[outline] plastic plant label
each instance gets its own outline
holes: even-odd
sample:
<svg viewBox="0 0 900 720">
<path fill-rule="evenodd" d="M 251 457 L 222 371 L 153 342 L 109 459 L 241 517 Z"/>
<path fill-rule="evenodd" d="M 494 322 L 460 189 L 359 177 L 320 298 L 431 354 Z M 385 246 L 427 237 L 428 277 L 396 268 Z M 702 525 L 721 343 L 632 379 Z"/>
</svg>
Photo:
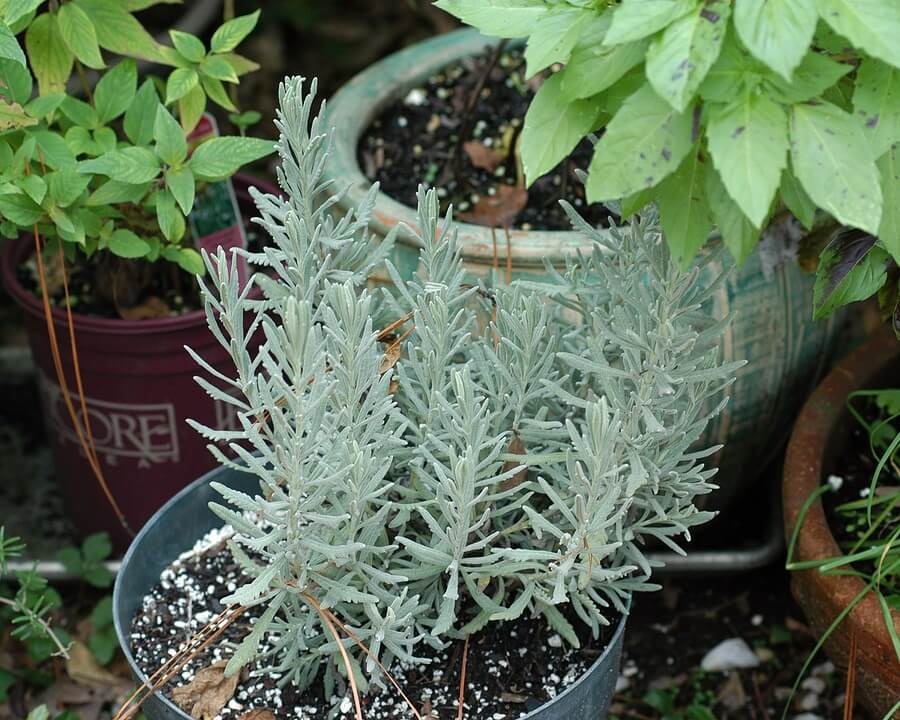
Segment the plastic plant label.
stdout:
<svg viewBox="0 0 900 720">
<path fill-rule="evenodd" d="M 197 250 L 215 254 L 217 247 L 222 247 L 230 257 L 233 248 L 247 249 L 247 241 L 243 221 L 231 179 L 198 185 L 194 206 L 188 218 L 189 224 Z M 188 136 L 189 149 L 193 149 L 203 141 L 219 135 L 219 130 L 214 117 L 208 113 L 204 113 L 195 129 Z M 238 257 L 238 275 L 242 286 L 247 282 L 248 276 L 247 261 L 242 257 Z"/>
</svg>

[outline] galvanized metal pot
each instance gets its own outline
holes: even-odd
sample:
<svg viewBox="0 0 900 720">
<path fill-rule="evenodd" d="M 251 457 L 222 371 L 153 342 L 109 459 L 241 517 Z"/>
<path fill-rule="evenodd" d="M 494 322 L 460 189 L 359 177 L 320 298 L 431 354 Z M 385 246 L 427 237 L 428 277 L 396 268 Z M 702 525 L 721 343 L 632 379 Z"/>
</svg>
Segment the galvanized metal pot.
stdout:
<svg viewBox="0 0 900 720">
<path fill-rule="evenodd" d="M 726 360 L 746 359 L 749 363 L 738 375 L 727 410 L 709 425 L 703 443 L 727 445 L 718 458 L 720 491 L 711 497 L 716 506 L 725 508 L 749 488 L 788 435 L 792 419 L 828 361 L 837 332 L 832 321 L 812 323 L 812 279 L 790 261 L 771 269 L 764 268 L 761 253 L 755 252 L 718 292 L 711 308 L 717 317 L 731 312 L 735 318 L 721 340 Z M 359 203 L 371 185 L 360 168 L 357 155 L 358 141 L 380 112 L 449 64 L 481 52 L 496 41 L 469 30 L 461 30 L 417 44 L 376 63 L 349 82 L 327 104 L 323 121 L 335 129 L 335 145 L 326 169 L 327 178 L 335 181 L 331 193 L 350 187 L 339 206 L 343 211 Z M 568 255 L 592 250 L 590 241 L 578 232 L 514 230 L 510 231 L 513 277 L 543 276 L 545 259 L 562 268 Z M 484 275 L 492 268 L 495 256 L 494 241 L 490 228 L 457 222 L 467 268 L 475 275 Z M 400 223 L 416 227 L 416 211 L 381 193 L 370 221 L 370 231 L 381 237 Z M 410 276 L 416 269 L 418 248 L 414 236 L 401 230 L 393 259 L 400 272 Z M 496 250 L 500 268 L 506 267 L 506 239 L 502 232 Z M 702 268 L 708 278 L 732 262 L 727 258 Z"/>
<path fill-rule="evenodd" d="M 133 617 L 141 607 L 143 598 L 159 580 L 160 574 L 179 555 L 192 547 L 197 539 L 222 523 L 207 506 L 211 500 L 221 501 L 221 496 L 209 486 L 213 480 L 249 494 L 259 493 L 258 481 L 251 475 L 226 468 L 219 468 L 198 479 L 175 496 L 150 519 L 134 540 L 124 558 L 114 587 L 113 610 L 115 627 L 119 642 L 138 682 L 147 682 L 147 673 L 136 665 L 133 655 L 130 628 Z M 581 678 L 554 699 L 524 716 L 528 720 L 604 720 L 610 705 L 618 676 L 626 620 L 623 616 L 615 629 L 608 646 Z M 190 720 L 190 716 L 160 693 L 155 693 L 144 703 L 143 710 L 148 720 Z"/>
</svg>

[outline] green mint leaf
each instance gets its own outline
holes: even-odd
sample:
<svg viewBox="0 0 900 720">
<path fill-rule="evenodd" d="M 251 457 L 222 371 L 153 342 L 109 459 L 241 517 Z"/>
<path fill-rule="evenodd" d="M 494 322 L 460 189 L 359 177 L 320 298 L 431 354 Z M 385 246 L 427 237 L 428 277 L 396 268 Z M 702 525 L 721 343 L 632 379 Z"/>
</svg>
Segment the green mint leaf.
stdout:
<svg viewBox="0 0 900 720">
<path fill-rule="evenodd" d="M 653 40 L 647 52 L 646 61 L 646 75 L 655 91 L 679 112 L 683 112 L 694 96 L 721 51 L 730 13 L 730 6 L 726 0 L 713 0 L 702 5 L 669 25 L 662 34 Z"/>
<path fill-rule="evenodd" d="M 126 229 L 117 229 L 111 234 L 108 244 L 110 250 L 115 254 L 121 257 L 128 258 L 138 258 L 146 256 L 150 250 L 150 245 L 131 231 Z"/>
<path fill-rule="evenodd" d="M 191 169 L 187 167 L 183 167 L 175 169 L 169 169 L 166 173 L 166 186 L 172 194 L 185 216 L 190 213 L 193 206 L 195 194 L 195 182 L 194 175 Z"/>
<path fill-rule="evenodd" d="M 98 114 L 94 107 L 72 96 L 66 96 L 60 105 L 60 110 L 67 118 L 78 126 L 87 129 L 95 129 L 100 123 L 100 119 Z"/>
<path fill-rule="evenodd" d="M 712 229 L 711 215 L 705 192 L 705 165 L 700 158 L 700 144 L 698 143 L 685 158 L 678 168 L 661 183 L 658 189 L 657 198 L 661 224 L 672 255 L 683 267 L 687 266 L 699 250 L 706 242 Z"/>
<path fill-rule="evenodd" d="M 15 184 L 29 196 L 36 204 L 40 205 L 43 201 L 47 191 L 47 185 L 43 178 L 37 175 L 28 175 L 18 179 Z"/>
<path fill-rule="evenodd" d="M 180 242 L 185 231 L 185 219 L 180 211 L 172 194 L 167 189 L 156 193 L 156 211 L 158 224 L 166 240 L 172 243 Z"/>
<path fill-rule="evenodd" d="M 150 183 L 137 184 L 120 182 L 116 180 L 108 180 L 91 194 L 87 201 L 87 206 L 100 207 L 120 203 L 137 203 L 143 199 L 151 187 Z"/>
<path fill-rule="evenodd" d="M 224 82 L 237 83 L 239 79 L 234 69 L 230 63 L 222 57 L 213 55 L 206 58 L 202 61 L 199 67 L 200 73 L 207 76 Z"/>
<path fill-rule="evenodd" d="M 54 170 L 76 163 L 76 159 L 63 138 L 56 132 L 45 130 L 31 131 L 31 136 L 35 139 L 39 156 L 47 166 Z"/>
<path fill-rule="evenodd" d="M 10 0 L 6 3 L 5 22 L 8 26 L 12 26 L 36 10 L 41 5 L 44 0 Z"/>
<path fill-rule="evenodd" d="M 24 66 L 26 65 L 26 58 L 18 41 L 13 33 L 5 23 L 0 23 L 0 58 L 10 59 Z"/>
<path fill-rule="evenodd" d="M 527 180 L 529 185 L 568 156 L 582 138 L 593 130 L 598 114 L 596 104 L 589 100 L 576 100 L 568 103 L 561 95 L 562 78 L 559 73 L 545 80 L 532 102 L 525 117 L 521 146 L 521 156 Z"/>
<path fill-rule="evenodd" d="M 206 270 L 202 257 L 198 251 L 192 248 L 179 248 L 176 260 L 177 264 L 184 270 L 189 273 L 196 275 L 201 275 L 205 274 Z"/>
<path fill-rule="evenodd" d="M 817 0 L 817 6 L 821 17 L 837 33 L 850 40 L 855 47 L 896 67 L 900 67 L 900 3 L 883 0 Z"/>
<path fill-rule="evenodd" d="M 202 41 L 195 36 L 188 33 L 176 30 L 170 30 L 169 34 L 178 53 L 190 63 L 200 63 L 206 55 L 206 49 Z"/>
<path fill-rule="evenodd" d="M 33 87 L 33 82 L 31 74 L 25 65 L 13 60 L 2 58 L 0 62 L 0 95 L 16 103 L 27 104 L 31 98 Z"/>
<path fill-rule="evenodd" d="M 224 86 L 221 81 L 207 76 L 200 76 L 202 87 L 208 97 L 219 106 L 230 111 L 235 111 L 236 109 Z"/>
<path fill-rule="evenodd" d="M 135 17 L 131 15 L 119 0 L 73 0 L 89 16 L 94 25 L 99 44 L 103 48 L 120 55 L 157 62 L 162 60 L 160 46 Z"/>
<path fill-rule="evenodd" d="M 137 81 L 137 69 L 135 61 L 131 59 L 124 59 L 103 75 L 97 84 L 94 95 L 94 102 L 102 123 L 106 124 L 117 118 L 125 112 L 131 104 L 136 95 Z"/>
<path fill-rule="evenodd" d="M 198 85 L 185 95 L 178 100 L 178 106 L 179 118 L 182 126 L 186 133 L 190 133 L 196 126 L 202 116 L 206 106 L 206 94 L 203 89 Z"/>
<path fill-rule="evenodd" d="M 244 165 L 271 154 L 274 150 L 274 143 L 268 140 L 237 137 L 221 137 L 208 140 L 197 147 L 189 161 L 189 165 L 197 179 L 210 181 L 223 179 L 230 176 Z"/>
<path fill-rule="evenodd" d="M 157 108 L 161 106 L 153 81 L 148 79 L 143 82 L 125 113 L 124 122 L 124 131 L 129 140 L 136 145 L 146 145 L 150 143 L 153 137 L 157 113 Z"/>
<path fill-rule="evenodd" d="M 197 87 L 199 80 L 199 76 L 196 70 L 192 68 L 177 68 L 169 75 L 166 87 L 166 105 L 178 100 Z"/>
<path fill-rule="evenodd" d="M 656 185 L 675 170 L 690 150 L 692 145 L 693 110 L 679 114 L 646 83 L 626 101 L 607 127 L 605 132 L 596 145 L 589 171 L 587 191 L 590 202 L 617 199 Z"/>
<path fill-rule="evenodd" d="M 795 105 L 791 111 L 790 123 L 791 161 L 796 174 L 810 198 L 842 223 L 864 229 L 873 234 L 877 233 L 882 211 L 882 200 L 879 174 L 861 124 L 857 119 L 830 103 Z"/>
<path fill-rule="evenodd" d="M 82 571 L 83 563 L 81 552 L 77 548 L 71 547 L 67 547 L 60 550 L 57 554 L 57 560 L 72 574 L 80 576 Z"/>
<path fill-rule="evenodd" d="M 50 196 L 58 207 L 66 208 L 75 202 L 87 188 L 92 176 L 78 172 L 74 166 L 68 166 L 49 175 L 49 188 Z"/>
<path fill-rule="evenodd" d="M 99 69 L 105 66 L 100 50 L 94 25 L 88 15 L 76 4 L 70 2 L 61 5 L 57 15 L 60 33 L 67 46 L 77 59 L 90 68 Z"/>
<path fill-rule="evenodd" d="M 623 0 L 613 13 L 611 26 L 604 40 L 605 45 L 615 45 L 642 39 L 656 33 L 696 8 L 699 3 L 695 0 Z"/>
<path fill-rule="evenodd" d="M 763 0 L 759 2 L 737 2 L 734 12 L 734 25 L 741 40 L 752 54 L 787 81 L 791 82 L 793 72 L 806 54 L 812 41 L 818 18 L 815 0 Z"/>
<path fill-rule="evenodd" d="M 876 293 L 885 282 L 888 253 L 876 244 L 875 238 L 856 229 L 838 233 L 821 252 L 814 289 L 814 319 L 820 319 L 828 316 L 838 308 L 850 303 L 866 299 Z"/>
<path fill-rule="evenodd" d="M 171 166 L 180 166 L 187 155 L 187 142 L 183 130 L 178 122 L 166 108 L 160 104 L 157 108 L 156 118 L 154 128 L 154 138 L 156 142 L 156 149 L 159 156 L 165 163 Z"/>
<path fill-rule="evenodd" d="M 25 44 L 32 71 L 37 79 L 41 95 L 64 92 L 73 68 L 74 56 L 65 43 L 59 29 L 56 16 L 47 12 L 36 17 L 29 26 L 25 38 Z"/>
<path fill-rule="evenodd" d="M 211 51 L 215 53 L 223 53 L 233 51 L 252 31 L 256 25 L 260 14 L 259 10 L 247 15 L 236 17 L 220 26 L 215 32 L 211 40 Z"/>
<path fill-rule="evenodd" d="M 757 228 L 761 227 L 768 213 L 780 183 L 782 171 L 786 164 L 789 145 L 786 114 L 783 107 L 762 94 L 747 94 L 727 106 L 710 107 L 707 134 L 709 148 L 713 161 L 730 195 Z"/>
<path fill-rule="evenodd" d="M 67 96 L 63 93 L 56 93 L 54 94 L 37 97 L 31 100 L 25 107 L 26 112 L 34 118 L 44 119 L 56 112 L 56 111 Z"/>
<path fill-rule="evenodd" d="M 93 160 L 81 161 L 78 165 L 79 171 L 101 174 L 124 183 L 139 184 L 149 182 L 158 176 L 160 169 L 159 160 L 151 150 L 141 147 L 126 147 L 126 148 L 109 152 Z"/>
<path fill-rule="evenodd" d="M 873 149 L 873 156 L 880 157 L 893 145 L 900 140 L 900 69 L 870 58 L 863 60 L 858 69 L 852 100 L 854 113 L 862 120 L 865 132 Z"/>
</svg>

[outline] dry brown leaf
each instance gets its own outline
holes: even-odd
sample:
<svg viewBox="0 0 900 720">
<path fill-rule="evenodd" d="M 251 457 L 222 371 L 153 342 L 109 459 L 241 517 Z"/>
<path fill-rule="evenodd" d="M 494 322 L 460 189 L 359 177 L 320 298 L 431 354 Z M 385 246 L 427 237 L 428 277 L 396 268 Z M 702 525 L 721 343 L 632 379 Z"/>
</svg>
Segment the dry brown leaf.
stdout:
<svg viewBox="0 0 900 720">
<path fill-rule="evenodd" d="M 527 478 L 528 470 L 527 466 L 522 466 L 520 470 L 514 475 L 501 482 L 499 487 L 502 492 L 516 487 L 523 483 Z M 507 449 L 507 453 L 517 455 L 522 455 L 526 454 L 526 449 L 520 437 L 515 433 Z M 522 463 L 513 460 L 505 461 L 500 473 L 505 473 L 511 471 Z"/>
<path fill-rule="evenodd" d="M 463 149 L 474 167 L 482 169 L 492 173 L 506 158 L 506 154 L 501 151 L 486 145 L 481 142 L 472 140 L 474 141 L 468 141 L 463 144 Z"/>
<path fill-rule="evenodd" d="M 718 688 L 717 698 L 728 710 L 734 713 L 738 711 L 746 705 L 748 697 L 741 680 L 740 675 L 736 672 L 732 672 L 724 683 Z"/>
<path fill-rule="evenodd" d="M 132 307 L 119 307 L 118 311 L 121 317 L 126 320 L 139 320 L 150 319 L 168 316 L 171 312 L 169 307 L 166 302 L 155 296 L 151 296 L 141 303 Z"/>
<path fill-rule="evenodd" d="M 239 678 L 239 672 L 227 678 L 224 671 L 228 661 L 222 660 L 197 672 L 193 680 L 185 686 L 175 688 L 172 693 L 172 699 L 195 720 L 212 720 L 233 697 Z"/>
<path fill-rule="evenodd" d="M 460 213 L 459 218 L 464 221 L 491 227 L 507 227 L 511 225 L 528 203 L 528 191 L 521 187 L 501 184 L 496 189 L 496 194 L 482 196 L 470 212 Z"/>
<path fill-rule="evenodd" d="M 501 702 L 513 704 L 523 704 L 528 701 L 528 696 L 516 693 L 515 693 L 505 691 L 501 693 Z"/>
<path fill-rule="evenodd" d="M 75 641 L 69 650 L 69 656 L 66 662 L 66 671 L 70 679 L 79 684 L 89 687 L 96 687 L 103 688 L 123 685 L 123 680 L 103 668 L 98 664 L 90 650 L 80 641 Z"/>
<path fill-rule="evenodd" d="M 266 708 L 254 708 L 240 716 L 238 720 L 275 720 L 275 716 L 273 712 Z"/>
</svg>

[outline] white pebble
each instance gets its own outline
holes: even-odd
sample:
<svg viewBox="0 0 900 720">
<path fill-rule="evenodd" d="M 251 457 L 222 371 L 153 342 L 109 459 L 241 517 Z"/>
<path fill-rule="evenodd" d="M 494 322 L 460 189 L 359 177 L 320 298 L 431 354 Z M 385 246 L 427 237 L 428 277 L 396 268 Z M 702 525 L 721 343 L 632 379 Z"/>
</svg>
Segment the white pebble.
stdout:
<svg viewBox="0 0 900 720">
<path fill-rule="evenodd" d="M 744 640 L 740 638 L 731 638 L 720 643 L 707 653 L 701 662 L 701 668 L 706 671 L 715 671 L 724 672 L 735 669 L 748 668 L 754 668 L 760 666 L 760 661 L 758 657 Z"/>
<path fill-rule="evenodd" d="M 547 640 L 547 645 L 554 648 L 558 648 L 562 647 L 562 638 L 557 634 L 552 634 Z"/>
<path fill-rule="evenodd" d="M 843 484 L 844 480 L 842 477 L 835 475 L 830 475 L 827 479 L 828 483 L 834 492 L 840 490 Z"/>
</svg>

